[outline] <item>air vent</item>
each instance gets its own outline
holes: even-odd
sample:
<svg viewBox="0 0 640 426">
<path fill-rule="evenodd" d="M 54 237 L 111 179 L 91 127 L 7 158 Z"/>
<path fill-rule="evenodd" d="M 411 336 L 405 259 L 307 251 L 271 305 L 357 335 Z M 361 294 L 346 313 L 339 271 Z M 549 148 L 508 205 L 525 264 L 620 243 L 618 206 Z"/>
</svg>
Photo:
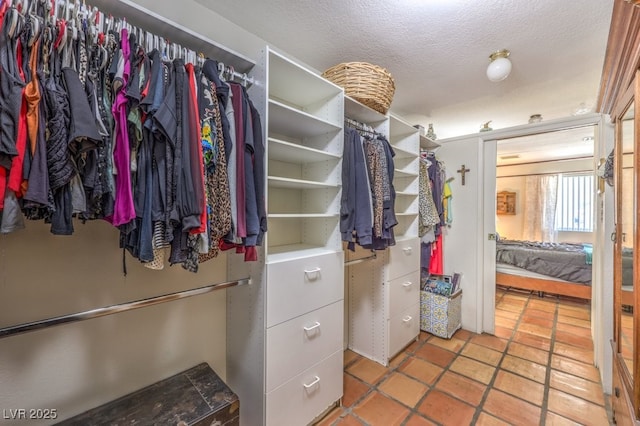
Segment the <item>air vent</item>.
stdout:
<svg viewBox="0 0 640 426">
<path fill-rule="evenodd" d="M 520 158 L 520 156 L 516 154 L 514 155 L 510 155 L 500 156 L 499 158 L 502 160 L 507 160 Z"/>
</svg>

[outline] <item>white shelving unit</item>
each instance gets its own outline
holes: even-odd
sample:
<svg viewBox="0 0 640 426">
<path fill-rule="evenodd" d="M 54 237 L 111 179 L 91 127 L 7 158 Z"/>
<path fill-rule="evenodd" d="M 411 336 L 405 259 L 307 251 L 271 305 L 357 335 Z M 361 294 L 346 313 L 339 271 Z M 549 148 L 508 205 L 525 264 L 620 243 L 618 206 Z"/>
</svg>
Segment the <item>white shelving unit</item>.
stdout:
<svg viewBox="0 0 640 426">
<path fill-rule="evenodd" d="M 236 298 L 237 303 L 228 308 L 229 333 L 234 333 L 233 337 L 228 336 L 228 359 L 230 376 L 237 379 L 230 383 L 241 398 L 242 422 L 247 425 L 262 425 L 293 426 L 309 424 L 339 400 L 343 393 L 343 320 L 344 304 L 343 257 L 339 228 L 344 98 L 342 89 L 268 47 L 264 53 L 263 70 L 266 118 L 267 189 L 266 193 L 268 229 L 265 239 L 264 262 L 252 294 L 247 291 L 244 298 Z M 244 361 L 237 365 L 232 358 L 235 353 Z M 252 381 L 242 381 L 249 369 Z"/>
<path fill-rule="evenodd" d="M 341 250 L 339 227 L 341 162 L 343 139 L 342 127 L 344 103 L 342 89 L 277 53 L 269 50 L 268 95 L 268 192 L 268 208 L 267 263 L 284 260 L 288 252 L 292 258 L 306 255 L 310 247 L 329 253 Z"/>
<path fill-rule="evenodd" d="M 386 135 L 395 153 L 394 162 L 394 187 L 396 191 L 395 210 L 398 224 L 394 229 L 397 244 L 379 252 L 373 259 L 369 251 L 357 248 L 355 252 L 346 251 L 346 260 L 371 259 L 348 265 L 345 269 L 347 307 L 345 332 L 348 336 L 347 345 L 353 351 L 387 366 L 389 360 L 419 335 L 419 242 L 417 237 L 419 186 L 419 131 L 393 115 L 382 115 L 348 98 L 345 103 L 345 115 L 372 127 L 378 132 Z"/>
<path fill-rule="evenodd" d="M 395 229 L 396 242 L 417 237 L 418 233 L 418 217 L 420 145 L 420 137 L 419 130 L 396 116 L 389 114 L 389 141 L 396 154 L 394 161 L 395 165 L 394 184 L 396 191 L 396 213 L 398 224 Z"/>
</svg>

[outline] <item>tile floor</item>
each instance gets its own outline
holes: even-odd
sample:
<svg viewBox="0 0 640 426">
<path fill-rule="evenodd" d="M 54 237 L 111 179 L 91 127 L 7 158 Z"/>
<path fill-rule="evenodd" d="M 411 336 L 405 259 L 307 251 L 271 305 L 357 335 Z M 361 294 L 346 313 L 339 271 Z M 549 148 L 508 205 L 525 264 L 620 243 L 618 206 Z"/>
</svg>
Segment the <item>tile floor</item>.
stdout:
<svg viewBox="0 0 640 426">
<path fill-rule="evenodd" d="M 603 394 L 598 371 L 592 364 L 593 350 L 590 335 L 590 305 L 580 301 L 549 297 L 541 298 L 526 293 L 498 290 L 496 298 L 496 336 L 459 331 L 448 341 L 421 331 L 419 340 L 413 343 L 391 361 L 388 368 L 348 350 L 345 352 L 344 389 L 343 405 L 334 409 L 318 422 L 316 426 L 378 425 L 382 426 L 455 425 L 608 425 L 608 401 Z"/>
</svg>

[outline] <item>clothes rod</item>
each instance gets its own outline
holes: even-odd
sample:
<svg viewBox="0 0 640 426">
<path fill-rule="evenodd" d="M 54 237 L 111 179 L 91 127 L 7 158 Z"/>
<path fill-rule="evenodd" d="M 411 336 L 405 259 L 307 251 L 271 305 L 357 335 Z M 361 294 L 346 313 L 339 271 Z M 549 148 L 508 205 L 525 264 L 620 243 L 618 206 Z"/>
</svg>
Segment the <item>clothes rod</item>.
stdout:
<svg viewBox="0 0 640 426">
<path fill-rule="evenodd" d="M 69 323 L 82 321 L 145 307 L 207 293 L 218 290 L 252 283 L 250 278 L 243 279 L 213 284 L 193 289 L 171 293 L 139 300 L 90 310 L 17 325 L 7 327 L 0 329 L 0 338 L 11 336 Z"/>
<path fill-rule="evenodd" d="M 377 258 L 377 256 L 375 253 L 371 255 L 364 258 L 356 259 L 349 261 L 345 262 L 344 265 L 345 266 L 350 266 L 356 264 L 361 263 L 368 260 L 372 260 Z"/>
</svg>

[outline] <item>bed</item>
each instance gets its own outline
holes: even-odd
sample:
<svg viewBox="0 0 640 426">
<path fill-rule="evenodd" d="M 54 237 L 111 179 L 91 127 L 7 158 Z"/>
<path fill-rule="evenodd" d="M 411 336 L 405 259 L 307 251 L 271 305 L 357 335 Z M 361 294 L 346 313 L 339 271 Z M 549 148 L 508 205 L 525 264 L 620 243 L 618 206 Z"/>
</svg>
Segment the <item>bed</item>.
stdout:
<svg viewBox="0 0 640 426">
<path fill-rule="evenodd" d="M 591 246 L 586 244 L 554 243 L 510 240 L 500 239 L 496 245 L 496 284 L 500 286 L 578 298 L 591 300 Z M 632 292 L 624 290 L 631 290 L 632 276 L 632 258 L 630 249 L 625 249 L 623 256 L 623 304 L 627 305 L 631 304 Z"/>
<path fill-rule="evenodd" d="M 554 243 L 510 240 L 500 239 L 496 245 L 496 285 L 526 290 L 573 297 L 591 300 L 591 263 L 588 249 L 581 244 Z"/>
</svg>

